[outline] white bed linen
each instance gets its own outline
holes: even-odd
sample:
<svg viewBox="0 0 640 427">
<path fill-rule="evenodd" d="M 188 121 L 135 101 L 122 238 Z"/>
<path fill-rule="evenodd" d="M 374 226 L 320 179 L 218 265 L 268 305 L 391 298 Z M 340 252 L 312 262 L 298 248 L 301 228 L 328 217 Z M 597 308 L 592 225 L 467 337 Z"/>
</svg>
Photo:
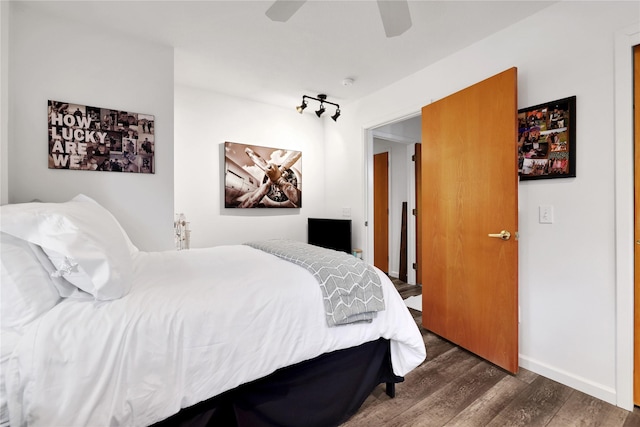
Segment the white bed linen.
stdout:
<svg viewBox="0 0 640 427">
<path fill-rule="evenodd" d="M 20 339 L 20 334 L 15 331 L 2 328 L 0 331 L 0 374 L 4 374 L 6 371 L 9 358 Z M 7 395 L 4 377 L 3 375 L 0 384 L 0 427 L 5 427 L 9 426 L 9 417 L 7 403 Z"/>
<path fill-rule="evenodd" d="M 393 284 L 379 271 L 383 285 L 386 308 L 372 322 L 328 328 L 326 323 L 320 287 L 310 273 L 298 266 L 247 246 L 239 245 L 176 252 L 140 253 L 134 256 L 134 278 L 131 292 L 120 299 L 102 302 L 65 300 L 29 325 L 10 357 L 6 373 L 9 412 L 12 426 L 145 426 L 161 420 L 187 407 L 244 383 L 264 376 L 279 368 L 310 359 L 326 352 L 354 346 L 383 337 L 391 340 L 391 353 L 394 373 L 403 376 L 425 359 L 425 349 L 421 334 Z"/>
</svg>

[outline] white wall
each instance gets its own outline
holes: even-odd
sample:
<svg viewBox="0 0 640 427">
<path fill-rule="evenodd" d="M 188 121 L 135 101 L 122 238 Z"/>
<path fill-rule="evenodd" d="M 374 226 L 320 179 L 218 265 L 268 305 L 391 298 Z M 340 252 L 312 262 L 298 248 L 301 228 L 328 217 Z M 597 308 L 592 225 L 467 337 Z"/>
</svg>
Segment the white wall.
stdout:
<svg viewBox="0 0 640 427">
<path fill-rule="evenodd" d="M 8 125 L 9 121 L 8 96 L 8 66 L 9 44 L 9 3 L 5 2 L 0 2 L 0 205 L 8 203 Z"/>
<path fill-rule="evenodd" d="M 66 201 L 80 192 L 92 197 L 112 211 L 121 222 L 135 244 L 142 249 L 153 250 L 173 248 L 173 98 L 173 48 L 147 43 L 115 34 L 101 33 L 95 26 L 53 19 L 28 10 L 29 3 L 11 2 L 9 66 L 11 81 L 9 92 L 10 123 L 8 151 L 11 161 L 8 167 L 8 201 L 12 203 L 25 202 L 37 199 L 44 201 Z M 47 103 L 48 99 L 155 115 L 156 131 L 155 174 L 138 174 L 60 170 L 47 169 Z"/>
<path fill-rule="evenodd" d="M 518 67 L 519 108 L 573 95 L 577 96 L 577 178 L 524 182 L 520 184 L 520 300 L 522 319 L 520 327 L 520 365 L 613 403 L 617 401 L 616 376 L 616 333 L 614 219 L 614 35 L 617 30 L 638 22 L 640 6 L 637 2 L 561 2 L 372 95 L 344 107 L 343 124 L 333 133 L 327 133 L 327 161 L 340 167 L 346 157 L 350 165 L 359 158 L 363 169 L 353 171 L 353 184 L 330 201 L 329 209 L 339 209 L 340 200 L 361 198 L 360 210 L 353 212 L 354 217 L 365 218 L 366 198 L 360 189 L 367 184 L 364 170 L 366 152 L 364 130 L 419 111 L 422 105 L 441 98 L 513 66 Z M 543 225 L 537 223 L 538 205 L 554 205 L 555 223 Z M 371 248 L 364 238 L 367 231 L 361 226 L 362 248 Z M 327 188 L 334 187 L 338 184 L 328 177 Z"/>
<path fill-rule="evenodd" d="M 255 239 L 284 238 L 306 241 L 307 218 L 311 216 L 325 217 L 325 176 L 334 174 L 338 179 L 341 171 L 333 167 L 325 167 L 323 136 L 323 123 L 326 119 L 320 119 L 313 114 L 298 114 L 293 106 L 287 109 L 178 85 L 175 94 L 175 128 L 176 136 L 175 159 L 175 200 L 176 212 L 183 212 L 190 223 L 192 247 L 202 247 L 226 244 L 236 244 Z M 225 141 L 253 145 L 302 151 L 302 208 L 239 209 L 224 208 L 223 191 L 224 184 L 221 146 Z M 327 193 L 327 198 L 331 198 L 332 190 Z"/>
</svg>

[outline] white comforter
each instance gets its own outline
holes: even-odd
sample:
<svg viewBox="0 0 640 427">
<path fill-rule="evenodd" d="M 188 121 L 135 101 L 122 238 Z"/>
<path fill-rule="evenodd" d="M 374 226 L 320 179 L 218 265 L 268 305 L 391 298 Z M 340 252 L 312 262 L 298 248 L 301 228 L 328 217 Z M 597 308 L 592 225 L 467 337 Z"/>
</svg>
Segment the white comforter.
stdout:
<svg viewBox="0 0 640 427">
<path fill-rule="evenodd" d="M 417 326 L 391 282 L 379 271 L 383 285 L 386 308 L 372 322 L 328 328 L 325 317 L 320 287 L 308 271 L 293 264 L 244 245 L 174 252 L 138 253 L 134 263 L 134 284 L 131 292 L 121 299 L 105 302 L 65 300 L 31 324 L 13 351 L 5 373 L 11 425 L 56 426 L 145 426 L 161 420 L 187 407 L 244 383 L 264 376 L 279 368 L 313 358 L 323 353 L 357 345 L 383 337 L 391 340 L 392 362 L 395 374 L 403 376 L 425 359 L 425 347 Z"/>
</svg>

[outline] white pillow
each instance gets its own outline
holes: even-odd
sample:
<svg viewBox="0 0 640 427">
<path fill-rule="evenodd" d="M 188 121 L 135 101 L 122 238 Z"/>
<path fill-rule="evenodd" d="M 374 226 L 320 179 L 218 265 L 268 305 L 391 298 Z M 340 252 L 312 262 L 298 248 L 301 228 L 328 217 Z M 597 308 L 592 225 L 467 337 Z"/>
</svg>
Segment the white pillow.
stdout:
<svg viewBox="0 0 640 427">
<path fill-rule="evenodd" d="M 81 290 L 58 273 L 58 268 L 54 265 L 49 257 L 41 247 L 32 243 L 27 243 L 42 266 L 46 271 L 59 295 L 64 298 L 80 300 L 89 300 L 93 299 L 93 296 Z"/>
<path fill-rule="evenodd" d="M 127 246 L 131 255 L 132 255 L 140 251 L 133 243 L 124 229 L 111 212 L 105 209 L 109 216 L 111 216 L 114 222 L 116 222 L 127 244 Z M 72 201 L 85 201 L 94 203 L 100 206 L 95 200 L 83 194 L 79 194 L 72 199 Z"/>
<path fill-rule="evenodd" d="M 80 289 L 92 295 L 97 300 L 108 300 L 120 298 L 129 292 L 131 285 L 132 262 L 129 245 L 121 227 L 110 212 L 85 196 L 63 203 L 29 203 L 0 206 L 0 230 L 40 246 L 45 251 L 56 268 L 58 274 Z"/>
<path fill-rule="evenodd" d="M 0 321 L 2 329 L 20 332 L 23 327 L 57 304 L 61 299 L 53 285 L 51 278 L 31 249 L 26 241 L 4 233 L 0 233 L 0 308 L 1 314 Z"/>
</svg>

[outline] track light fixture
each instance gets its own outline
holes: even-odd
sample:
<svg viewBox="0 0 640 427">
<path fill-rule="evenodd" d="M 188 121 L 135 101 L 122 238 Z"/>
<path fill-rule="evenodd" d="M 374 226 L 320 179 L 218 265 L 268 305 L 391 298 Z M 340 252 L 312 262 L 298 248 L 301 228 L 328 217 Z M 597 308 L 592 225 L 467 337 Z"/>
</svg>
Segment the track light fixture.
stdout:
<svg viewBox="0 0 640 427">
<path fill-rule="evenodd" d="M 318 98 L 305 95 L 303 95 L 302 100 L 302 104 L 296 107 L 296 109 L 301 115 L 307 106 L 307 99 L 311 99 L 320 102 L 319 110 L 314 111 L 319 118 L 326 110 L 324 104 L 329 104 L 335 106 L 336 108 L 335 114 L 330 117 L 335 121 L 336 121 L 341 114 L 339 105 L 335 103 L 330 102 L 326 100 L 327 95 L 323 94 L 320 94 L 316 96 Z"/>
</svg>

